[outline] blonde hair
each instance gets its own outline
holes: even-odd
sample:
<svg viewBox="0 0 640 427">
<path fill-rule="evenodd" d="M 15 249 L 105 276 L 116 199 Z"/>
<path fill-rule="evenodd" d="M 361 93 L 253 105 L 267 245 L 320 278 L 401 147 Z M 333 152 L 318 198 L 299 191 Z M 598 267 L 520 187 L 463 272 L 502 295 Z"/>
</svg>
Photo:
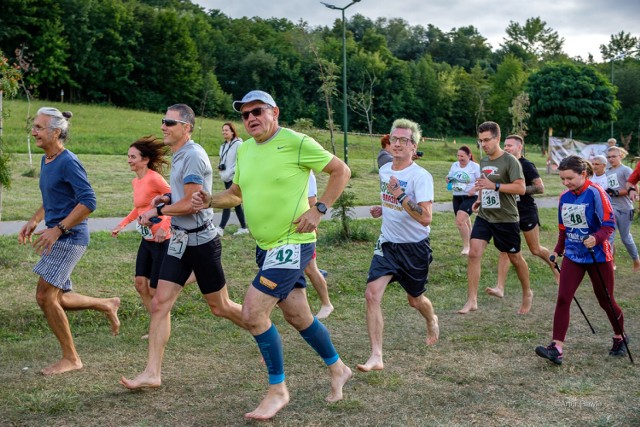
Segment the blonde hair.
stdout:
<svg viewBox="0 0 640 427">
<path fill-rule="evenodd" d="M 421 131 L 420 127 L 417 123 L 412 121 L 408 119 L 401 118 L 397 119 L 393 122 L 390 134 L 392 134 L 394 130 L 398 128 L 403 129 L 410 129 L 412 133 L 412 139 L 413 143 L 417 145 L 421 138 Z"/>
<path fill-rule="evenodd" d="M 607 149 L 607 153 L 611 152 L 612 151 L 618 151 L 622 160 L 623 159 L 628 155 L 628 153 L 625 149 L 620 147 L 612 146 Z"/>
</svg>

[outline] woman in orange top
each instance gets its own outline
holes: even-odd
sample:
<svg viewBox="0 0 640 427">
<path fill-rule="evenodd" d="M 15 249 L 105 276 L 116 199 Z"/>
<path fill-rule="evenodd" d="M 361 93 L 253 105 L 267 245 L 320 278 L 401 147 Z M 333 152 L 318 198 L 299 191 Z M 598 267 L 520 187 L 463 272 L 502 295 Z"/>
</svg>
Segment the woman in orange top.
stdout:
<svg viewBox="0 0 640 427">
<path fill-rule="evenodd" d="M 152 201 L 154 197 L 171 192 L 169 185 L 161 174 L 164 168 L 168 163 L 165 158 L 166 148 L 162 140 L 156 139 L 151 136 L 145 136 L 132 143 L 128 151 L 128 164 L 136 176 L 132 181 L 134 206 L 133 210 L 113 229 L 111 234 L 115 238 L 130 223 L 137 220 L 140 215 L 153 208 Z M 159 271 L 169 244 L 171 218 L 167 216 L 159 216 L 160 221 L 152 226 L 148 227 L 137 224 L 137 230 L 143 236 L 137 253 L 135 273 L 135 286 L 148 312 L 150 312 L 151 301 L 157 287 Z"/>
</svg>

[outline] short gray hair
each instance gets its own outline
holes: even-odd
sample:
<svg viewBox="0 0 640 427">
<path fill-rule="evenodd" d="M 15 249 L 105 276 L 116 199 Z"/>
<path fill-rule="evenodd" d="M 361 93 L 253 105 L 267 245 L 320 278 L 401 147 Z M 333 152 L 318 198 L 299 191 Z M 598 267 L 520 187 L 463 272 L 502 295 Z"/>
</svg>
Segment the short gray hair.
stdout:
<svg viewBox="0 0 640 427">
<path fill-rule="evenodd" d="M 403 129 L 410 129 L 412 133 L 412 139 L 413 143 L 417 145 L 421 139 L 421 131 L 420 127 L 417 123 L 407 119 L 401 118 L 397 119 L 393 122 L 390 134 L 392 134 L 394 130 L 398 128 Z"/>
<path fill-rule="evenodd" d="M 191 132 L 193 132 L 195 125 L 195 114 L 192 108 L 185 104 L 174 104 L 167 108 L 168 111 L 172 110 L 174 111 L 178 111 L 181 120 L 185 121 L 191 125 Z"/>
<path fill-rule="evenodd" d="M 43 107 L 38 110 L 37 115 L 45 115 L 51 117 L 49 124 L 49 129 L 59 129 L 61 130 L 59 138 L 63 142 L 67 140 L 69 129 L 69 119 L 74 115 L 69 111 L 61 112 L 57 109 L 52 107 Z"/>
<path fill-rule="evenodd" d="M 604 165 L 608 164 L 607 163 L 606 157 L 603 155 L 595 155 L 591 157 L 590 161 L 593 163 L 593 161 L 597 161 L 596 160 L 600 162 Z"/>
</svg>

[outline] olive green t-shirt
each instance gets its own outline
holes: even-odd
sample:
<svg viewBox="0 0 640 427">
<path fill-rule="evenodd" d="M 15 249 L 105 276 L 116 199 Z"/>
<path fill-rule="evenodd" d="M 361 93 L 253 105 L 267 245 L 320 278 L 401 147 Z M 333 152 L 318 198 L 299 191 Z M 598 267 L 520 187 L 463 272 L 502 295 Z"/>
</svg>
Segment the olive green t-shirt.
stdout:
<svg viewBox="0 0 640 427">
<path fill-rule="evenodd" d="M 519 222 L 519 217 L 517 207 L 517 195 L 485 189 L 482 192 L 480 200 L 481 204 L 478 212 L 478 216 L 492 223 L 506 223 Z M 494 160 L 490 160 L 488 156 L 482 158 L 480 165 L 481 173 L 485 175 L 494 183 L 507 184 L 511 183 L 519 179 L 524 179 L 522 168 L 519 161 L 515 157 L 505 151 L 501 156 Z"/>
</svg>

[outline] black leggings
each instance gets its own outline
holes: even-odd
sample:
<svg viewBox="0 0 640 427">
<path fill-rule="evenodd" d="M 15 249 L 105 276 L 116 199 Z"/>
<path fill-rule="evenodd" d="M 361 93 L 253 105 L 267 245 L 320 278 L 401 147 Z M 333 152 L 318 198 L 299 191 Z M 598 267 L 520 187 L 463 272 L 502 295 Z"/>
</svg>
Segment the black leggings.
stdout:
<svg viewBox="0 0 640 427">
<path fill-rule="evenodd" d="M 241 227 L 242 228 L 247 228 L 246 225 L 243 209 L 241 204 L 235 207 L 235 212 Z M 221 220 L 219 227 L 223 229 L 225 228 L 230 217 L 231 209 L 223 209 Z M 223 182 L 226 190 L 232 186 L 232 181 L 227 182 Z"/>
</svg>

